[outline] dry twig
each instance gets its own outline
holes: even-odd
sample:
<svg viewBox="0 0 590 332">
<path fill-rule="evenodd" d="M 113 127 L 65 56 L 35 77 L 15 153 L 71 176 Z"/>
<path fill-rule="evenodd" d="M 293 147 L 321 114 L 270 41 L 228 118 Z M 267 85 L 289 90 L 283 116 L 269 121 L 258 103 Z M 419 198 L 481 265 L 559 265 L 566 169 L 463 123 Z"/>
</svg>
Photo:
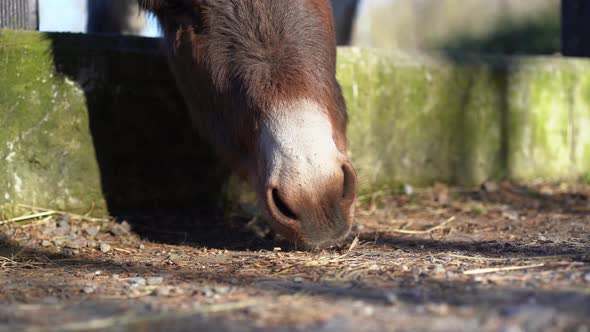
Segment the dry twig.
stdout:
<svg viewBox="0 0 590 332">
<path fill-rule="evenodd" d="M 461 259 L 471 260 L 480 261 L 503 262 L 510 260 L 510 258 L 494 258 L 475 256 L 468 256 L 456 254 L 449 254 L 445 256 L 449 256 Z"/>
<path fill-rule="evenodd" d="M 110 222 L 110 219 L 106 218 L 95 218 L 77 214 L 72 213 L 63 211 L 55 210 L 39 207 L 23 204 L 18 204 L 19 207 L 40 211 L 47 213 L 63 215 L 70 215 L 72 218 L 90 222 L 99 222 L 101 223 L 106 222 Z"/>
<path fill-rule="evenodd" d="M 56 214 L 58 212 L 46 210 L 48 211 L 46 211 L 32 214 L 26 215 L 19 217 L 8 219 L 0 221 L 0 225 L 3 225 L 13 223 L 35 219 L 50 216 Z"/>
<path fill-rule="evenodd" d="M 542 263 L 539 263 L 541 264 L 528 265 L 524 266 L 514 266 L 495 268 L 484 268 L 464 271 L 463 273 L 466 275 L 471 275 L 482 274 L 509 271 L 528 269 L 542 267 L 546 264 Z"/>
<path fill-rule="evenodd" d="M 347 252 L 348 253 L 350 253 L 356 246 L 357 248 L 358 242 L 359 244 L 359 239 L 358 235 L 357 235 L 352 242 Z"/>
<path fill-rule="evenodd" d="M 391 230 L 394 232 L 404 234 L 411 234 L 415 235 L 424 234 L 428 234 L 436 230 L 442 229 L 455 220 L 454 216 L 442 223 L 438 225 L 432 227 L 425 230 L 411 230 L 399 229 Z"/>
</svg>

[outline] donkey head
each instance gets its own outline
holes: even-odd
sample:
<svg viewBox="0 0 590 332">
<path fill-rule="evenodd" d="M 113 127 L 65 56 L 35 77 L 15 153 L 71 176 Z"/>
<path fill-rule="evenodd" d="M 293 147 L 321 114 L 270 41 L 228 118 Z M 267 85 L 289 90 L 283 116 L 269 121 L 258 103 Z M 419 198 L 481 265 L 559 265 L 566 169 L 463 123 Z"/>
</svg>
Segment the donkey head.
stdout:
<svg viewBox="0 0 590 332">
<path fill-rule="evenodd" d="M 230 167 L 249 180 L 256 192 L 261 207 L 273 227 L 284 236 L 308 248 L 328 247 L 339 243 L 350 231 L 357 185 L 355 172 L 346 154 L 346 106 L 335 75 L 336 47 L 330 0 L 139 0 L 140 5 L 156 15 L 162 28 L 172 68 L 192 114 L 194 124 Z"/>
</svg>

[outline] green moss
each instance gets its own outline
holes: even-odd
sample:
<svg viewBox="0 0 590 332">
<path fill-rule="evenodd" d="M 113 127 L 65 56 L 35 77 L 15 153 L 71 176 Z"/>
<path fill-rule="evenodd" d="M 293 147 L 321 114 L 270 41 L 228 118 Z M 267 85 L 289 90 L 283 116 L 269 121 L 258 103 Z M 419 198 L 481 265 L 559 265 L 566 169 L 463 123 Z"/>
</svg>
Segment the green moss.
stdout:
<svg viewBox="0 0 590 332">
<path fill-rule="evenodd" d="M 15 202 L 46 206 L 62 209 L 90 209 L 91 204 L 95 204 L 98 213 L 107 211 L 100 187 L 100 177 L 91 138 L 84 94 L 79 88 L 65 77 L 55 73 L 50 41 L 42 34 L 29 33 L 1 32 L 0 37 L 0 66 L 2 73 L 0 80 L 0 127 L 7 129 L 0 131 L 0 160 L 3 160 L 3 167 L 0 177 L 3 189 L 0 193 L 0 205 L 8 205 Z"/>
<path fill-rule="evenodd" d="M 487 179 L 513 178 L 526 181 L 536 179 L 573 179 L 581 170 L 589 168 L 590 142 L 586 128 L 590 128 L 588 106 L 590 82 L 584 75 L 590 68 L 588 61 L 544 57 L 526 58 L 482 57 L 455 55 L 426 56 L 422 54 L 411 54 L 390 50 L 363 50 L 340 49 L 338 74 L 350 110 L 349 145 L 359 173 L 363 193 L 387 183 L 393 188 L 399 183 L 407 182 L 419 185 L 430 184 L 437 180 L 468 185 L 477 184 Z"/>
</svg>

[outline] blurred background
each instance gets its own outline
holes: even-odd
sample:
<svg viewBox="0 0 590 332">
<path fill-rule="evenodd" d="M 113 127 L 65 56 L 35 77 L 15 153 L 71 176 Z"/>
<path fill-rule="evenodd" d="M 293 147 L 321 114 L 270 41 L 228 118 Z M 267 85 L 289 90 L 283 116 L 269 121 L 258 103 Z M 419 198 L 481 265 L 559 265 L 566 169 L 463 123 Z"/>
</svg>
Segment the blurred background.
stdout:
<svg viewBox="0 0 590 332">
<path fill-rule="evenodd" d="M 333 0 L 339 44 L 372 47 L 388 47 L 408 49 L 460 50 L 489 53 L 516 54 L 552 54 L 560 51 L 560 0 L 355 0 Z M 153 36 L 160 35 L 154 18 L 138 12 L 135 0 L 39 0 L 39 22 L 41 31 L 100 32 Z"/>
<path fill-rule="evenodd" d="M 140 35 L 151 37 L 155 37 L 159 36 L 159 30 L 155 18 L 139 12 L 135 0 L 39 0 L 39 28 L 41 31 L 74 32 L 87 32 L 88 24 L 95 24 L 90 29 L 102 28 L 95 22 L 100 21 L 104 22 L 103 29 L 112 28 L 123 27 L 120 22 L 128 22 L 126 29 L 122 28 L 121 32 L 125 34 Z M 94 15 L 94 19 L 89 21 L 89 8 Z"/>
</svg>

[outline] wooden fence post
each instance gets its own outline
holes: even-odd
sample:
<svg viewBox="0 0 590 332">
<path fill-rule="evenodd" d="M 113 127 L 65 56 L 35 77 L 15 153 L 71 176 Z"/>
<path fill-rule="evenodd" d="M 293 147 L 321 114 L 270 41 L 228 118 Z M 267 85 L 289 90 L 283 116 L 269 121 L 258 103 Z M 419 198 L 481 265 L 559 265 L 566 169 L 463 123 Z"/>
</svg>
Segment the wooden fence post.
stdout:
<svg viewBox="0 0 590 332">
<path fill-rule="evenodd" d="M 38 0 L 0 0 L 0 28 L 8 29 L 31 30 L 39 30 Z"/>
</svg>

